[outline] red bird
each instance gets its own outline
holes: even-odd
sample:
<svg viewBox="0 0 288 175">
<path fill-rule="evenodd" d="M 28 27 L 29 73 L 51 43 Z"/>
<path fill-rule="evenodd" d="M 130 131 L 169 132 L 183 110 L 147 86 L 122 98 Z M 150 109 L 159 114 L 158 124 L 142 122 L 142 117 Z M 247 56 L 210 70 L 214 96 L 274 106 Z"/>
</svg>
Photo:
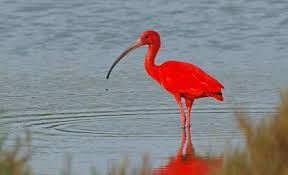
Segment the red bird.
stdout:
<svg viewBox="0 0 288 175">
<path fill-rule="evenodd" d="M 114 62 L 111 67 L 106 77 L 108 79 L 110 74 L 112 70 L 118 62 L 130 52 L 135 49 L 139 47 L 144 45 L 148 45 L 148 50 L 144 59 L 144 65 L 146 70 L 148 74 L 169 92 L 174 96 L 177 103 L 180 109 L 181 114 L 181 118 L 182 128 L 185 128 L 186 124 L 186 118 L 184 110 L 182 105 L 181 98 L 184 98 L 187 109 L 187 127 L 190 127 L 190 113 L 192 105 L 195 99 L 203 97 L 212 97 L 220 101 L 223 101 L 223 98 L 221 90 L 224 88 L 222 84 L 198 67 L 190 63 L 178 61 L 173 60 L 164 62 L 160 65 L 155 65 L 154 61 L 157 53 L 160 47 L 161 43 L 159 34 L 155 31 L 151 30 L 147 30 L 142 33 L 135 42 L 130 45 Z"/>
</svg>

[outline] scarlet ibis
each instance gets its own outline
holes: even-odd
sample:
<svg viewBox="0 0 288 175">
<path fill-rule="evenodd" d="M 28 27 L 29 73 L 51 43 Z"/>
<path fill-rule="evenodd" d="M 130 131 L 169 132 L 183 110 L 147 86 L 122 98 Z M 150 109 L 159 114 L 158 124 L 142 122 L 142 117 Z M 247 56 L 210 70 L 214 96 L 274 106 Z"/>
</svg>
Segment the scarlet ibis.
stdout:
<svg viewBox="0 0 288 175">
<path fill-rule="evenodd" d="M 137 48 L 144 45 L 148 45 L 148 50 L 144 59 L 144 66 L 148 74 L 156 81 L 175 97 L 175 99 L 180 109 L 181 115 L 181 120 L 182 128 L 185 128 L 186 124 L 186 118 L 184 110 L 182 105 L 181 98 L 184 98 L 187 110 L 187 127 L 190 127 L 190 113 L 194 99 L 205 97 L 212 97 L 220 101 L 223 101 L 223 98 L 221 90 L 224 88 L 222 84 L 211 76 L 205 72 L 200 68 L 190 63 L 172 60 L 166 61 L 160 65 L 156 65 L 154 61 L 160 47 L 161 43 L 160 36 L 156 31 L 152 30 L 147 30 L 140 34 L 137 40 L 128 47 L 125 51 L 121 53 L 119 57 L 115 60 L 110 68 L 106 77 L 108 79 L 111 72 L 117 63 L 123 58 L 130 52 Z"/>
</svg>

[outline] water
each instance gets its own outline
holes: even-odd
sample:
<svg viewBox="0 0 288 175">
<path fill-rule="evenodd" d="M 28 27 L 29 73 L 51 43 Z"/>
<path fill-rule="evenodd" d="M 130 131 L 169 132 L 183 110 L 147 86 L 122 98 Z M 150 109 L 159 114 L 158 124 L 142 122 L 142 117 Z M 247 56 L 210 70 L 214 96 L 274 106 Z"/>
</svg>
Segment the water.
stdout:
<svg viewBox="0 0 288 175">
<path fill-rule="evenodd" d="M 173 98 L 148 77 L 143 68 L 143 57 L 147 48 L 140 48 L 132 53 L 116 67 L 109 80 L 104 79 L 109 67 L 116 57 L 143 31 L 151 28 L 159 31 L 162 38 L 162 47 L 155 62 L 159 63 L 169 58 L 192 62 L 216 77 L 225 87 L 224 93 L 225 101 L 221 102 L 206 98 L 197 100 L 193 106 L 191 135 L 194 148 L 198 154 L 212 153 L 216 155 L 222 153 L 228 140 L 236 145 L 243 143 L 232 113 L 239 108 L 244 108 L 253 119 L 257 120 L 267 113 L 272 113 L 279 99 L 279 90 L 288 86 L 288 2 L 283 0 L 259 0 L 234 1 L 226 0 L 216 1 L 210 0 L 185 2 L 175 1 L 128 1 L 122 2 L 114 0 L 107 2 L 80 0 L 2 0 L 0 4 L 0 117 L 0 123 L 14 135 L 21 135 L 26 127 L 33 132 L 34 154 L 31 163 L 38 173 L 50 175 L 59 172 L 62 167 L 65 153 L 70 153 L 73 157 L 73 170 L 80 175 L 89 171 L 90 166 L 95 165 L 100 172 L 105 172 L 107 166 L 114 160 L 119 160 L 123 156 L 128 155 L 134 164 L 140 163 L 142 153 L 149 153 L 153 167 L 159 167 L 168 156 L 175 155 L 180 143 L 181 135 L 179 111 Z"/>
</svg>

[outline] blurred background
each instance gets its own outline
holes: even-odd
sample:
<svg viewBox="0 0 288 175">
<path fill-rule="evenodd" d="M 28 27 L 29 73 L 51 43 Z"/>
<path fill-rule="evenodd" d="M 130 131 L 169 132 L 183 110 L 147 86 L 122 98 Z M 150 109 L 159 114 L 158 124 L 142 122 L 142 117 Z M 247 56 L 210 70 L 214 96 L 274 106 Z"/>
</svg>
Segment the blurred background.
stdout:
<svg viewBox="0 0 288 175">
<path fill-rule="evenodd" d="M 115 68 L 109 80 L 104 77 L 114 59 L 144 30 L 153 29 L 160 33 L 162 45 L 156 60 L 158 64 L 168 58 L 186 61 L 199 66 L 224 84 L 224 102 L 218 102 L 211 98 L 200 99 L 195 102 L 192 110 L 191 129 L 192 142 L 196 152 L 203 156 L 207 153 L 218 155 L 222 153 L 227 142 L 237 145 L 244 144 L 234 119 L 233 111 L 244 108 L 256 120 L 268 113 L 273 113 L 279 98 L 280 89 L 288 86 L 288 0 L 233 0 L 151 1 L 123 1 L 111 0 L 107 1 L 85 0 L 1 0 L 0 5 L 0 130 L 3 133 L 8 131 L 10 136 L 21 135 L 26 128 L 32 132 L 34 153 L 31 163 L 36 171 L 44 175 L 56 174 L 62 168 L 65 152 L 72 155 L 73 171 L 79 174 L 88 172 L 94 164 L 99 172 L 105 172 L 112 161 L 120 159 L 124 156 L 130 156 L 132 166 L 140 161 L 142 154 L 149 153 L 153 167 L 159 167 L 166 158 L 176 153 L 181 140 L 180 115 L 173 97 L 148 77 L 143 67 L 143 58 L 147 49 L 144 47 L 133 52 Z"/>
</svg>

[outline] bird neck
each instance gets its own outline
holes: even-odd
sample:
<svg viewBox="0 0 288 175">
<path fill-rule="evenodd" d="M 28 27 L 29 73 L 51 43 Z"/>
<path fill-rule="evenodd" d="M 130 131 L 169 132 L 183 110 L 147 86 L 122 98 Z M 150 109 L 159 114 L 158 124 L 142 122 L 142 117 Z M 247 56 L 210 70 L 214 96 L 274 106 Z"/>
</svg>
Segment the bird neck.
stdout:
<svg viewBox="0 0 288 175">
<path fill-rule="evenodd" d="M 158 70 L 159 66 L 155 65 L 155 59 L 157 54 L 160 47 L 160 44 L 149 44 L 147 53 L 146 54 L 144 61 L 144 65 L 147 72 L 153 79 L 159 82 L 159 74 Z"/>
</svg>

